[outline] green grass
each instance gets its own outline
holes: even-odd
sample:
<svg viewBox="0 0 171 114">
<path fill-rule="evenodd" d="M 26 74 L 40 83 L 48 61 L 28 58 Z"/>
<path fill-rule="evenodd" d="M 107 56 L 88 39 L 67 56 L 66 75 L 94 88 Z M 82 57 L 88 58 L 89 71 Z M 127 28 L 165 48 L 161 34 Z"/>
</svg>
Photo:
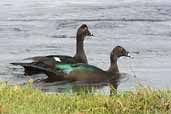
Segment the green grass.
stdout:
<svg viewBox="0 0 171 114">
<path fill-rule="evenodd" d="M 0 114 L 171 114 L 171 91 L 169 90 L 155 90 L 148 88 L 137 89 L 136 91 L 132 92 L 121 92 L 116 95 L 111 96 L 93 95 L 80 94 L 78 95 L 63 95 L 65 94 L 55 95 L 53 94 L 49 95 L 38 90 L 33 89 L 30 85 L 22 87 L 18 86 L 9 86 L 1 84 L 0 87 Z"/>
</svg>

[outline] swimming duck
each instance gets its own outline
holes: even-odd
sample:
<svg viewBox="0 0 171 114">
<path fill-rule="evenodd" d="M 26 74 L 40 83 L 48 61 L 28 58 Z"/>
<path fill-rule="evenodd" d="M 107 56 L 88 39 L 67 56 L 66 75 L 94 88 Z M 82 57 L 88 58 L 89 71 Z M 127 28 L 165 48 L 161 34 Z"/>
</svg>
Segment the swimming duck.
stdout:
<svg viewBox="0 0 171 114">
<path fill-rule="evenodd" d="M 71 82 L 75 81 L 91 83 L 97 83 L 106 81 L 109 82 L 117 83 L 118 75 L 119 71 L 117 63 L 118 58 L 123 57 L 121 56 L 130 57 L 128 54 L 128 53 L 124 48 L 120 46 L 116 46 L 112 51 L 110 55 L 110 66 L 108 70 L 106 71 L 103 70 L 95 66 L 86 64 L 57 64 L 53 67 L 55 68 L 50 68 L 46 69 L 41 67 L 33 66 L 41 70 L 49 77 L 45 80 L 47 81 L 51 81 L 49 82 L 55 81 L 59 81 L 66 80 Z"/>
<path fill-rule="evenodd" d="M 88 63 L 87 58 L 85 54 L 84 47 L 84 40 L 86 36 L 93 36 L 89 30 L 87 25 L 86 24 L 82 24 L 77 31 L 76 38 L 76 53 L 73 57 L 64 55 L 53 55 L 43 56 L 39 56 L 28 58 L 27 59 L 27 60 L 30 59 L 34 61 L 30 63 L 10 63 L 14 65 L 19 65 L 24 67 L 25 76 L 26 75 L 30 75 L 42 73 L 40 70 L 34 67 L 31 66 L 37 66 L 45 68 L 48 68 L 56 64 L 61 63 L 73 64 L 76 63 L 83 63 L 87 64 Z"/>
</svg>

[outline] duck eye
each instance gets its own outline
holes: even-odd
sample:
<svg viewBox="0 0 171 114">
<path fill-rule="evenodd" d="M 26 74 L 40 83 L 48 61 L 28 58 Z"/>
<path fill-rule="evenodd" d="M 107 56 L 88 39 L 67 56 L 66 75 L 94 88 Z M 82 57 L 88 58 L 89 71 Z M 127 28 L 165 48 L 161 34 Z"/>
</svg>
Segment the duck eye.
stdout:
<svg viewBox="0 0 171 114">
<path fill-rule="evenodd" d="M 88 30 L 88 28 L 86 27 L 82 28 L 85 30 Z"/>
<path fill-rule="evenodd" d="M 125 53 L 125 51 L 122 51 L 123 56 Z"/>
<path fill-rule="evenodd" d="M 121 48 L 120 47 L 120 51 L 122 54 L 124 50 Z"/>
<path fill-rule="evenodd" d="M 121 50 L 121 54 L 125 54 L 126 51 L 123 49 Z"/>
<path fill-rule="evenodd" d="M 86 32 L 88 29 L 89 28 L 85 27 L 82 29 L 82 32 Z"/>
</svg>

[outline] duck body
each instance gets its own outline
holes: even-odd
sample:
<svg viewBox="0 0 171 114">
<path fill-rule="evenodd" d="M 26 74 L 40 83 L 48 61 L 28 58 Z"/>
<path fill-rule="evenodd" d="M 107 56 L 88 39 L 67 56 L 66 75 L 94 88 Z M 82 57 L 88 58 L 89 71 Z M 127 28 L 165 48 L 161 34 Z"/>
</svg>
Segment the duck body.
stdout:
<svg viewBox="0 0 171 114">
<path fill-rule="evenodd" d="M 103 81 L 109 81 L 111 79 L 112 75 L 112 74 L 101 69 L 95 66 L 86 64 L 81 64 L 83 63 L 77 64 L 63 64 L 59 63 L 61 64 L 56 64 L 53 69 L 54 70 L 50 69 L 38 68 L 39 69 L 46 74 L 47 74 L 48 78 L 45 80 L 48 82 L 58 81 L 65 80 L 72 82 L 77 81 L 81 82 L 94 83 L 98 83 Z M 36 65 L 35 68 L 37 68 Z"/>
<path fill-rule="evenodd" d="M 77 32 L 76 41 L 76 52 L 75 56 L 71 57 L 72 56 L 60 55 L 56 55 L 40 56 L 28 58 L 25 60 L 31 60 L 34 62 L 26 63 L 10 63 L 14 65 L 19 65 L 23 67 L 24 67 L 24 71 L 25 73 L 23 74 L 28 75 L 32 75 L 42 73 L 41 70 L 40 70 L 34 66 L 45 68 L 50 68 L 54 67 L 55 64 L 64 63 L 70 64 L 83 63 L 87 64 L 88 63 L 87 58 L 85 54 L 84 50 L 83 46 L 84 48 L 83 42 L 84 44 L 84 38 L 87 36 L 92 36 L 92 35 L 88 29 L 87 25 L 83 24 L 84 25 L 81 25 Z"/>
<path fill-rule="evenodd" d="M 95 66 L 90 65 L 86 64 L 58 64 L 60 65 L 56 65 L 55 70 L 58 72 L 64 72 L 64 78 L 65 80 L 76 81 L 92 82 L 99 82 L 103 80 L 104 81 L 107 77 L 105 76 L 108 76 L 106 72 Z"/>
</svg>

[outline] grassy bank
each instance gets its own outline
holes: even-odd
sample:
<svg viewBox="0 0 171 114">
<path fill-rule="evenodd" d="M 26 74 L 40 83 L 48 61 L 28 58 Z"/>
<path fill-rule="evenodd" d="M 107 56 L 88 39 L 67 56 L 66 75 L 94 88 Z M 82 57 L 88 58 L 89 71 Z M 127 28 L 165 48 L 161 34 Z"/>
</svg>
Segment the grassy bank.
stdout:
<svg viewBox="0 0 171 114">
<path fill-rule="evenodd" d="M 85 95 L 85 94 L 69 96 L 70 95 L 48 95 L 38 90 L 32 89 L 32 87 L 30 86 L 20 87 L 18 86 L 10 87 L 6 85 L 0 85 L 0 113 L 3 114 L 171 114 L 171 91 L 167 90 L 155 91 L 151 89 L 147 88 L 143 89 L 139 89 L 135 92 L 122 92 L 110 97 L 111 96 L 105 96 L 95 95 L 97 96 L 89 95 Z"/>
</svg>

